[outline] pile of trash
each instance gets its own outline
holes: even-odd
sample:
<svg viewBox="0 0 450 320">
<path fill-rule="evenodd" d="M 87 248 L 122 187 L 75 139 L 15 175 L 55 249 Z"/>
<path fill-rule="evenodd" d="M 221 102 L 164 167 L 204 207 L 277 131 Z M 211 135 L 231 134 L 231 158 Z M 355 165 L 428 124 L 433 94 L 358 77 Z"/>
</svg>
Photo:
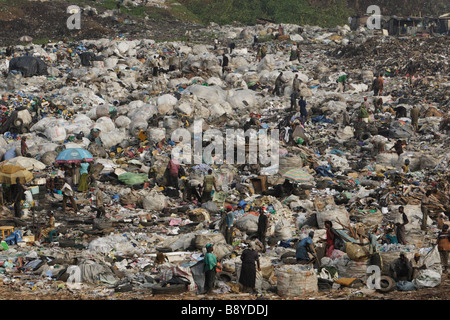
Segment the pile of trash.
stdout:
<svg viewBox="0 0 450 320">
<path fill-rule="evenodd" d="M 14 215 L 15 205 L 10 193 L 14 185 L 6 183 L 0 225 L 13 227 L 12 237 L 3 240 L 0 255 L 0 277 L 3 283 L 25 292 L 49 293 L 58 290 L 83 291 L 85 295 L 105 296 L 136 291 L 152 294 L 203 294 L 205 289 L 204 262 L 207 244 L 213 244 L 218 266 L 213 294 L 239 294 L 243 291 L 239 280 L 242 251 L 257 243 L 261 269 L 256 272 L 256 291 L 283 297 L 312 296 L 345 288 L 357 289 L 370 281 L 369 266 L 376 265 L 390 286 L 379 289 L 385 293 L 392 289 L 390 264 L 403 253 L 411 260 L 419 253 L 421 263 L 427 266 L 397 291 L 413 283 L 415 288 L 439 286 L 442 271 L 435 241 L 449 214 L 449 111 L 448 38 L 406 39 L 379 36 L 363 28 L 351 33 L 348 26 L 327 29 L 311 26 L 284 25 L 283 34 L 277 34 L 279 25 L 223 26 L 212 24 L 203 31 L 215 33 L 217 42 L 193 43 L 186 41 L 157 42 L 150 39 L 117 38 L 16 46 L 11 56 L 2 49 L 1 64 L 5 79 L 1 86 L 0 155 L 5 162 L 20 158 L 34 159 L 45 166 L 26 164 L 33 173 L 18 217 Z M 243 129 L 261 137 L 268 130 L 279 130 L 278 164 L 220 162 L 217 148 L 214 153 L 202 153 L 200 163 L 181 164 L 182 169 L 174 184 L 168 174 L 170 161 L 187 139 L 207 149 L 206 133 L 225 138 L 227 130 Z M 91 153 L 88 191 L 78 191 L 80 177 L 76 178 L 74 194 L 78 209 L 65 205 L 62 178 L 71 165 L 58 165 L 57 157 L 64 149 L 80 148 Z M 316 249 L 312 263 L 299 264 L 296 247 L 310 234 L 314 230 L 313 243 Z M 211 169 L 217 186 L 209 200 L 189 196 L 195 185 L 202 184 Z M 330 221 L 342 244 L 328 252 L 324 244 L 327 238 L 326 224 Z M 54 232 L 46 238 L 38 238 L 49 212 L 55 213 Z M 408 220 L 402 240 L 396 237 L 397 224 L 402 221 L 401 205 Z M 268 228 L 262 240 L 259 234 L 259 216 L 268 216 Z M 382 74 L 385 87 L 375 95 L 372 85 L 375 77 Z M 228 212 L 234 212 L 231 240 L 224 229 Z M 429 189 L 427 221 L 423 222 L 421 202 Z M 401 58 L 400 42 L 414 50 L 414 56 Z M 297 106 L 300 97 L 305 101 L 307 116 L 302 114 Z M 416 123 L 410 118 L 413 107 L 420 108 Z M 348 78 L 341 91 L 338 83 L 344 73 Z M 412 78 L 406 69 L 420 63 Z M 361 116 L 361 107 L 367 102 L 368 117 Z M 251 137 L 243 138 L 245 148 L 250 149 Z M 196 135 L 199 120 L 203 140 Z M 263 46 L 268 50 L 262 57 L 260 53 Z M 28 148 L 23 155 L 24 137 Z M 19 68 L 14 59 L 23 59 Z"/>
</svg>

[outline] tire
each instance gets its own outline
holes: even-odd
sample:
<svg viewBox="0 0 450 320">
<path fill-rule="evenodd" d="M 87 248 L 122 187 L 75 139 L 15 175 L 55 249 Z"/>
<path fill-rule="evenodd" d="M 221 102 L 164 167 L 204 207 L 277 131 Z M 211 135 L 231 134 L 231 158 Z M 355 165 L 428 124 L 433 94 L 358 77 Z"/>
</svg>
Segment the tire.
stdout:
<svg viewBox="0 0 450 320">
<path fill-rule="evenodd" d="M 295 259 L 296 253 L 292 251 L 288 251 L 290 252 L 287 252 L 281 255 L 280 260 L 284 260 L 285 258 L 294 257 Z"/>
<path fill-rule="evenodd" d="M 230 282 L 232 281 L 236 278 L 230 273 L 225 271 L 221 271 L 216 274 L 216 279 L 221 280 L 219 281 Z"/>
<path fill-rule="evenodd" d="M 294 257 L 287 257 L 285 258 L 281 261 L 285 264 L 293 265 L 298 263 L 296 258 Z"/>
<path fill-rule="evenodd" d="M 14 120 L 13 123 L 14 127 L 18 128 L 22 127 L 23 123 L 23 120 L 19 118 L 18 118 Z"/>
<path fill-rule="evenodd" d="M 85 100 L 81 97 L 77 97 L 73 98 L 73 103 L 76 104 L 82 104 L 84 101 Z"/>
<path fill-rule="evenodd" d="M 155 294 L 175 294 L 182 293 L 187 291 L 187 286 L 184 284 L 174 284 L 176 285 L 171 285 L 166 287 L 162 287 L 159 285 L 152 288 L 152 293 Z"/>
<path fill-rule="evenodd" d="M 380 279 L 380 289 L 378 289 L 376 290 L 383 293 L 387 293 L 393 291 L 395 288 L 396 283 L 395 282 L 391 277 L 387 276 L 381 276 Z"/>
</svg>

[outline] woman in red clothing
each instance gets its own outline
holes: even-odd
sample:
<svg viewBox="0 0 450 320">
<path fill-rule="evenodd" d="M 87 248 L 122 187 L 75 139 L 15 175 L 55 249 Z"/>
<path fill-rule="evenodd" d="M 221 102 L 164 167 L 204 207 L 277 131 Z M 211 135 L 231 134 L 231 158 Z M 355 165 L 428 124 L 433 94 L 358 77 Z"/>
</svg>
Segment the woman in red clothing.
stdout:
<svg viewBox="0 0 450 320">
<path fill-rule="evenodd" d="M 326 257 L 331 257 L 331 255 L 333 251 L 335 248 L 335 235 L 332 230 L 332 222 L 330 221 L 325 221 L 324 224 L 325 224 L 326 232 Z"/>
</svg>

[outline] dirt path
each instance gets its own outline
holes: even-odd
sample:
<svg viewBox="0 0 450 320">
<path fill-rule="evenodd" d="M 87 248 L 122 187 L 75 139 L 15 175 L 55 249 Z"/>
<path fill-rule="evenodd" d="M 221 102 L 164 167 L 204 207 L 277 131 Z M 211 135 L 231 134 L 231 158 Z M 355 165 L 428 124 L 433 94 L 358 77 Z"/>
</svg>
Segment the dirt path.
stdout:
<svg viewBox="0 0 450 320">
<path fill-rule="evenodd" d="M 261 299 L 253 295 L 232 293 L 230 294 L 214 294 L 210 296 L 198 295 L 191 293 L 185 293 L 173 295 L 152 295 L 150 291 L 138 291 L 119 293 L 113 293 L 106 296 L 94 293 L 102 291 L 98 288 L 81 292 L 75 290 L 71 293 L 67 288 L 57 289 L 58 285 L 64 282 L 54 282 L 52 286 L 52 290 L 45 292 L 39 289 L 33 290 L 29 287 L 21 287 L 8 284 L 3 284 L 0 280 L 0 300 L 178 300 L 182 301 L 187 300 L 252 300 Z M 362 295 L 358 289 L 343 288 L 333 292 L 325 292 L 319 293 L 315 296 L 301 297 L 296 298 L 295 300 L 359 300 L 450 300 L 450 276 L 447 274 L 443 275 L 441 284 L 437 287 L 433 288 L 425 288 L 415 291 L 402 292 L 400 291 L 395 291 L 385 294 L 377 292 L 369 295 Z M 262 298 L 269 300 L 293 300 L 295 299 L 283 298 L 274 293 L 265 293 Z"/>
</svg>

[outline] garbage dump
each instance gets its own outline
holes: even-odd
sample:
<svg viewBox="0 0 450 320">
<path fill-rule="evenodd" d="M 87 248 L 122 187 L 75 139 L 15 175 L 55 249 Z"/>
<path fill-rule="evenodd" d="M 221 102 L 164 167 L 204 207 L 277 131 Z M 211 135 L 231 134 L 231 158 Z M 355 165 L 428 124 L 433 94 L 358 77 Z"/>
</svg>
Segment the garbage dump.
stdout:
<svg viewBox="0 0 450 320">
<path fill-rule="evenodd" d="M 362 27 L 352 33 L 348 26 L 327 29 L 314 26 L 284 25 L 285 36 L 275 37 L 279 25 L 270 24 L 241 27 L 211 25 L 198 32 L 214 32 L 219 44 L 137 39 L 125 35 L 95 40 L 50 42 L 44 45 L 15 46 L 14 57 L 1 55 L 5 82 L 1 83 L 0 136 L 1 227 L 0 282 L 25 294 L 45 295 L 60 292 L 82 295 L 83 299 L 133 295 L 176 295 L 187 299 L 211 295 L 244 299 L 255 294 L 277 299 L 338 297 L 348 299 L 358 295 L 368 299 L 396 293 L 439 288 L 448 271 L 448 232 L 450 208 L 449 67 L 449 37 L 444 35 L 395 37 L 380 35 Z M 274 131 L 275 139 L 265 147 L 260 141 Z M 236 133 L 236 142 L 228 143 L 228 132 Z M 254 45 L 253 34 L 262 40 Z"/>
</svg>

